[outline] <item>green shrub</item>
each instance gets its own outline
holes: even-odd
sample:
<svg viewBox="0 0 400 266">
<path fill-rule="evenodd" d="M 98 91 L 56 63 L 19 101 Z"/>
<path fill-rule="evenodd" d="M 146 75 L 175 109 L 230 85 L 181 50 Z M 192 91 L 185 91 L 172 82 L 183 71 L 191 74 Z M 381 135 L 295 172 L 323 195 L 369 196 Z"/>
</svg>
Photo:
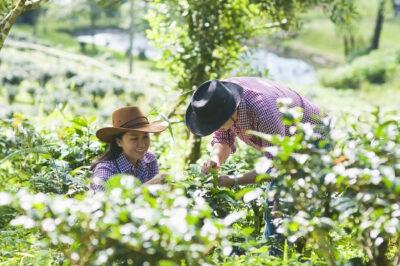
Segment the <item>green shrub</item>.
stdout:
<svg viewBox="0 0 400 266">
<path fill-rule="evenodd" d="M 6 197 L 13 197 L 12 201 L 14 205 L 22 208 L 23 214 L 12 221 L 12 225 L 22 225 L 26 228 L 38 228 L 45 236 L 43 243 L 58 249 L 63 252 L 68 264 L 85 265 L 119 263 L 137 265 L 147 262 L 153 265 L 163 265 L 168 262 L 168 265 L 197 265 L 205 263 L 208 259 L 206 255 L 215 247 L 228 244 L 224 239 L 229 232 L 224 221 L 215 219 L 211 217 L 212 210 L 201 197 L 190 199 L 185 196 L 185 191 L 181 189 L 172 189 L 166 185 L 146 186 L 140 186 L 139 182 L 130 176 L 115 177 L 109 183 L 106 192 L 75 199 L 61 196 L 47 196 L 43 194 L 30 194 L 21 190 L 14 196 L 6 194 L 2 196 L 4 205 Z"/>
<path fill-rule="evenodd" d="M 43 105 L 43 109 L 46 113 L 50 113 L 57 107 L 61 109 L 68 107 L 73 110 L 78 109 L 77 113 L 82 113 L 82 109 L 91 112 L 93 107 L 97 109 L 102 104 L 110 107 L 110 96 L 115 97 L 119 106 L 123 102 L 130 105 L 137 101 L 139 97 L 143 95 L 141 89 L 132 88 L 131 82 L 122 81 L 109 74 L 106 74 L 93 71 L 83 70 L 73 64 L 66 66 L 62 66 L 57 62 L 43 62 L 34 56 L 30 57 L 24 56 L 20 53 L 10 52 L 10 54 L 1 54 L 0 59 L 2 63 L 0 66 L 0 88 L 5 89 L 9 104 L 11 104 L 19 100 L 25 103 L 26 99 L 25 95 L 29 95 L 33 104 L 30 108 L 36 107 Z M 55 68 L 53 64 L 58 64 Z"/>
<path fill-rule="evenodd" d="M 325 70 L 320 73 L 322 85 L 330 87 L 341 88 L 357 89 L 361 87 L 362 82 L 368 82 L 374 84 L 382 84 L 390 81 L 397 69 L 400 68 L 396 62 L 396 52 L 392 51 L 375 51 L 368 55 L 357 58 L 349 64 L 339 67 L 334 70 Z"/>
<path fill-rule="evenodd" d="M 274 165 L 270 175 L 274 182 L 273 190 L 268 195 L 270 199 L 279 199 L 281 215 L 276 217 L 274 222 L 278 227 L 278 231 L 286 235 L 291 243 L 304 238 L 324 257 L 329 265 L 335 265 L 336 261 L 342 259 L 336 249 L 332 235 L 344 236 L 351 233 L 353 237 L 353 244 L 363 250 L 371 265 L 393 265 L 400 257 L 391 261 L 387 257 L 391 239 L 398 239 L 400 235 L 400 207 L 398 199 L 400 198 L 400 127 L 398 122 L 400 118 L 398 113 L 383 113 L 378 110 L 359 119 L 350 120 L 343 128 L 334 128 L 320 140 L 309 125 L 298 124 L 301 115 L 296 114 L 295 110 L 290 110 L 292 119 L 287 121 L 288 125 L 293 124 L 297 134 L 290 137 L 260 135 L 272 143 L 274 147 L 266 149 L 275 155 L 274 160 L 263 163 Z"/>
<path fill-rule="evenodd" d="M 0 125 L 2 129 L 0 133 L 0 178 L 1 182 L 0 189 L 10 191 L 17 190 L 21 187 L 28 187 L 38 192 L 48 193 L 49 192 L 63 194 L 67 193 L 72 194 L 78 193 L 86 190 L 87 177 L 91 176 L 88 170 L 91 161 L 102 152 L 102 147 L 95 137 L 92 124 L 94 119 L 88 120 L 79 116 L 68 123 L 68 126 L 64 126 L 56 131 L 49 132 L 36 127 L 27 119 L 20 114 L 15 114 L 12 119 L 0 120 Z"/>
</svg>

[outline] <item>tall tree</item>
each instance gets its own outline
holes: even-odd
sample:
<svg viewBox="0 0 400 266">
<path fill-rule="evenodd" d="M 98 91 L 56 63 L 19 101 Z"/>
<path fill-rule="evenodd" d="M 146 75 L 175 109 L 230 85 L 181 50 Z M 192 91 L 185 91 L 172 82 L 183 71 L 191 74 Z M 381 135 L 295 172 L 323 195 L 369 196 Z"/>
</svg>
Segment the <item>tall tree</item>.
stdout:
<svg viewBox="0 0 400 266">
<path fill-rule="evenodd" d="M 129 46 L 128 50 L 129 62 L 129 73 L 132 73 L 133 69 L 133 53 L 132 53 L 134 37 L 134 0 L 129 0 L 129 18 L 130 16 L 129 25 Z"/>
<path fill-rule="evenodd" d="M 221 78 L 228 74 L 233 68 L 239 64 L 239 56 L 245 49 L 244 42 L 260 32 L 273 29 L 287 29 L 299 25 L 299 14 L 318 4 L 322 4 L 327 10 L 335 10 L 332 6 L 341 5 L 349 6 L 346 0 L 280 0 L 272 1 L 250 0 L 204 0 L 200 1 L 194 0 L 154 0 L 151 4 L 151 8 L 148 18 L 151 28 L 148 32 L 148 36 L 163 52 L 162 66 L 170 72 L 172 76 L 176 77 L 176 86 L 181 92 L 181 96 L 171 114 L 183 104 L 196 86 L 209 79 Z M 200 148 L 201 142 L 200 138 L 191 136 L 192 147 L 187 159 L 193 164 L 200 156 Z"/>
<path fill-rule="evenodd" d="M 385 0 L 379 0 L 378 8 L 377 13 L 376 19 L 373 36 L 372 35 L 371 43 L 369 49 L 369 51 L 371 51 L 379 48 L 379 43 L 382 30 L 384 21 L 384 20 Z"/>
<path fill-rule="evenodd" d="M 28 10 L 36 9 L 40 4 L 48 0 L 2 0 L 0 3 L 0 50 L 3 46 L 4 42 L 8 35 L 11 28 L 19 15 Z"/>
</svg>

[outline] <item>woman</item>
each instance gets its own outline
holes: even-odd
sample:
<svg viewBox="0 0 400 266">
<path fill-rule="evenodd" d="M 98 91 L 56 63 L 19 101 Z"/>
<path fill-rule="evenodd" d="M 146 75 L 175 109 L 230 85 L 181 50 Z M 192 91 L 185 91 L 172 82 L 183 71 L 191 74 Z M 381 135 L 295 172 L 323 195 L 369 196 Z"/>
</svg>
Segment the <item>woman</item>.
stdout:
<svg viewBox="0 0 400 266">
<path fill-rule="evenodd" d="M 160 175 L 156 156 L 148 151 L 150 144 L 150 138 L 149 133 L 159 133 L 166 129 L 166 125 L 163 121 L 158 121 L 150 123 L 142 113 L 138 107 L 123 107 L 113 112 L 112 117 L 112 127 L 105 127 L 100 129 L 96 132 L 96 136 L 102 141 L 109 143 L 108 148 L 104 155 L 99 158 L 92 164 L 91 169 L 93 172 L 93 176 L 90 188 L 95 191 L 104 190 L 104 183 L 112 176 L 121 173 L 136 176 L 143 184 L 158 184 L 163 182 L 163 175 Z"/>
</svg>

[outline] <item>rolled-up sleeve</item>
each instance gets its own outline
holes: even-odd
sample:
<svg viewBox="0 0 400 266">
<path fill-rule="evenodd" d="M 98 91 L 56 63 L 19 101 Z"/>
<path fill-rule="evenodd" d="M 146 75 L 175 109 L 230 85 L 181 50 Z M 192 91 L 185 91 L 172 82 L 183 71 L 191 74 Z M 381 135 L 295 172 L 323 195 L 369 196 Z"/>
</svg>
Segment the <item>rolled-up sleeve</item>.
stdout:
<svg viewBox="0 0 400 266">
<path fill-rule="evenodd" d="M 236 134 L 232 129 L 228 129 L 230 130 L 218 130 L 214 132 L 213 139 L 211 143 L 213 145 L 217 143 L 225 144 L 229 145 L 230 149 L 233 154 L 236 150 L 235 142 Z"/>
</svg>

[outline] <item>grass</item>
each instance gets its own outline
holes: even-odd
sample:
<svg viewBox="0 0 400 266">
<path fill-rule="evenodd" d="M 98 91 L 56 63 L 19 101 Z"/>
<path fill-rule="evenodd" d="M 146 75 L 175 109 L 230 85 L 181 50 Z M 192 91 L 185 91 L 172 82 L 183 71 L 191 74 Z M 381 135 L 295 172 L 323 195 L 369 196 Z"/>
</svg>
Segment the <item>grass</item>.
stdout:
<svg viewBox="0 0 400 266">
<path fill-rule="evenodd" d="M 96 46 L 95 50 L 93 50 L 91 45 L 87 45 L 85 52 L 81 51 L 78 41 L 73 35 L 61 30 L 65 25 L 65 24 L 58 22 L 51 21 L 45 25 L 43 23 L 39 23 L 34 37 L 33 32 L 33 27 L 25 24 L 17 24 L 12 27 L 11 35 L 18 37 L 23 37 L 32 42 L 37 42 L 71 52 L 84 54 L 88 56 L 93 57 L 117 68 L 123 72 L 128 72 L 128 59 L 125 53 L 101 46 Z M 150 60 L 141 60 L 136 56 L 133 57 L 133 71 L 135 76 L 139 75 L 141 79 L 146 78 L 149 68 L 153 71 L 152 75 L 157 81 L 160 75 L 165 77 L 156 67 L 154 62 Z"/>
<path fill-rule="evenodd" d="M 303 27 L 295 37 L 283 40 L 279 40 L 279 45 L 285 46 L 294 50 L 303 51 L 308 54 L 316 54 L 325 56 L 341 63 L 345 62 L 343 41 L 336 28 L 329 18 L 320 8 L 308 11 L 303 17 L 304 21 Z M 377 5 L 377 0 L 371 1 L 358 1 L 358 8 L 360 19 L 357 23 L 357 38 L 361 45 L 367 47 L 369 44 L 374 30 Z M 390 3 L 386 4 L 385 18 L 385 22 L 383 26 L 380 44 L 380 49 L 388 49 L 398 47 L 400 42 L 400 18 L 394 18 L 390 7 Z"/>
</svg>

